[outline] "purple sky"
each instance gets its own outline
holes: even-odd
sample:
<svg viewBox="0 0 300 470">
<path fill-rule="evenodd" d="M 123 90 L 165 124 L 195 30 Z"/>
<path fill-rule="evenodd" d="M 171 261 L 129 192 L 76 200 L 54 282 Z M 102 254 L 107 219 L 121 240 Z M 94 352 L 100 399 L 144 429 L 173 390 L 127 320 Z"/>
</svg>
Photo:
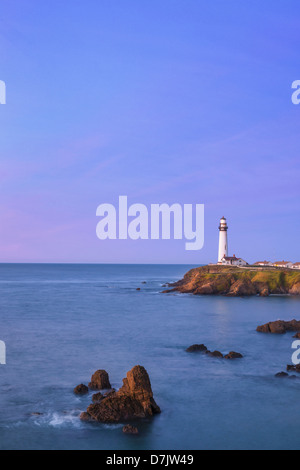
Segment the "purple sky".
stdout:
<svg viewBox="0 0 300 470">
<path fill-rule="evenodd" d="M 300 157 L 300 107 L 291 104 L 292 82 L 300 78 L 300 27 L 299 4 L 298 0 L 256 1 L 153 0 L 149 2 L 137 0 L 1 0 L 0 33 L 0 78 L 7 84 L 7 105 L 0 105 L 0 262 L 27 262 L 206 263 L 217 259 L 219 218 L 224 215 L 228 218 L 230 251 L 251 262 L 261 259 L 300 261 L 299 245 L 300 213 L 299 201 Z M 96 237 L 96 208 L 101 203 L 117 203 L 119 195 L 127 195 L 130 203 L 204 203 L 206 207 L 205 248 L 199 252 L 185 252 L 185 241 L 99 241 Z"/>
</svg>

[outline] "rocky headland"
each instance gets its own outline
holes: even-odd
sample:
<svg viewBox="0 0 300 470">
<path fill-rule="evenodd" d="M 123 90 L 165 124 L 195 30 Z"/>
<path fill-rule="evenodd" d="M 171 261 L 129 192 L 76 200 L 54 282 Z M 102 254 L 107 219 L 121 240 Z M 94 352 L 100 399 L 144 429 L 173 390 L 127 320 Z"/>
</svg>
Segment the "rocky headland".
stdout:
<svg viewBox="0 0 300 470">
<path fill-rule="evenodd" d="M 261 296 L 266 297 L 270 295 L 300 295 L 300 272 L 289 269 L 254 267 L 249 266 L 245 268 L 226 266 L 209 265 L 190 270 L 183 279 L 173 284 L 169 284 L 170 289 L 163 292 L 166 293 L 174 292 L 189 293 L 196 295 L 218 295 L 238 297 L 247 296 Z"/>
</svg>

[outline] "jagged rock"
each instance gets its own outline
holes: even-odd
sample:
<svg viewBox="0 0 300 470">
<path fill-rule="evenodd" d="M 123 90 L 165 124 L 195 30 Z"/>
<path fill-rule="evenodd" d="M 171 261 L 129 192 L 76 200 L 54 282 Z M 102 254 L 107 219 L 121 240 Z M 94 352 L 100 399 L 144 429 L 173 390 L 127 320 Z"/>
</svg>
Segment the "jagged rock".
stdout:
<svg viewBox="0 0 300 470">
<path fill-rule="evenodd" d="M 300 295 L 300 283 L 298 283 L 294 285 L 293 286 L 289 291 L 289 294 L 292 295 Z"/>
<path fill-rule="evenodd" d="M 284 334 L 289 331 L 299 331 L 300 333 L 300 321 L 293 320 L 291 321 L 283 321 L 279 320 L 277 321 L 268 323 L 264 325 L 260 326 L 257 327 L 257 332 L 265 333 L 280 334 Z"/>
<path fill-rule="evenodd" d="M 277 378 L 286 378 L 290 376 L 285 372 L 281 372 L 279 373 L 278 373 L 274 376 Z"/>
<path fill-rule="evenodd" d="M 190 353 L 201 352 L 205 352 L 207 351 L 207 347 L 205 345 L 201 344 L 202 345 L 196 344 L 191 346 L 185 351 Z"/>
<path fill-rule="evenodd" d="M 141 288 L 137 288 L 136 291 L 141 291 Z"/>
<path fill-rule="evenodd" d="M 123 432 L 124 434 L 137 435 L 139 434 L 139 431 L 137 427 L 134 427 L 130 425 L 127 425 L 123 427 Z"/>
<path fill-rule="evenodd" d="M 300 339 L 300 333 L 295 333 L 297 334 L 293 336 L 293 338 Z"/>
<path fill-rule="evenodd" d="M 150 380 L 147 371 L 142 366 L 137 366 L 127 373 L 127 377 L 123 381 L 123 385 L 121 389 L 105 398 L 99 403 L 90 405 L 87 411 L 88 415 L 98 422 L 115 423 L 131 420 L 138 418 L 144 418 L 151 417 L 155 414 L 160 413 L 160 409 L 154 400 Z"/>
<path fill-rule="evenodd" d="M 225 359 L 230 360 L 240 359 L 244 357 L 239 353 L 234 352 L 230 352 L 229 354 L 225 356 Z"/>
<path fill-rule="evenodd" d="M 102 395 L 105 397 L 107 397 L 115 393 L 116 391 L 114 388 L 110 390 L 109 390 Z"/>
<path fill-rule="evenodd" d="M 251 281 L 245 280 L 237 280 L 237 281 L 233 283 L 228 294 L 228 296 L 250 296 L 257 295 L 258 291 L 256 287 Z"/>
<path fill-rule="evenodd" d="M 212 357 L 219 358 L 224 358 L 223 354 L 221 352 L 217 351 L 211 352 L 212 351 L 207 351 L 206 354 Z"/>
<path fill-rule="evenodd" d="M 104 395 L 103 394 L 99 392 L 99 393 L 93 395 L 92 398 L 93 403 L 97 403 L 101 401 L 104 397 Z"/>
<path fill-rule="evenodd" d="M 270 294 L 269 289 L 267 286 L 266 288 L 262 289 L 261 293 L 260 291 L 260 296 L 263 297 L 269 297 Z"/>
<path fill-rule="evenodd" d="M 215 293 L 215 289 L 214 285 L 208 283 L 201 286 L 200 285 L 194 293 L 196 295 L 214 295 Z"/>
<path fill-rule="evenodd" d="M 90 422 L 94 421 L 94 420 L 90 414 L 86 412 L 82 412 L 80 416 L 80 420 L 86 422 Z"/>
<path fill-rule="evenodd" d="M 107 372 L 104 370 L 99 370 L 95 372 L 95 373 L 92 377 L 89 386 L 90 389 L 95 391 L 99 390 L 110 389 L 112 388 L 109 380 L 109 376 Z"/>
<path fill-rule="evenodd" d="M 78 385 L 74 390 L 74 393 L 77 395 L 84 395 L 88 393 L 89 391 L 88 387 L 86 385 L 82 384 Z"/>
</svg>

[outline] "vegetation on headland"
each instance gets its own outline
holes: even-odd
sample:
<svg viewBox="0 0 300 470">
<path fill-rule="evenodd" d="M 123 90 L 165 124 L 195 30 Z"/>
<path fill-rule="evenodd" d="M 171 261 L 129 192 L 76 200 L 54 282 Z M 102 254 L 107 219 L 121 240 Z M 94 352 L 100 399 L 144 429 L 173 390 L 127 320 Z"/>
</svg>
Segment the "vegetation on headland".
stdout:
<svg viewBox="0 0 300 470">
<path fill-rule="evenodd" d="M 244 268 L 229 266 L 210 265 L 193 269 L 186 274 L 183 279 L 169 286 L 173 289 L 165 292 L 177 291 L 183 293 L 192 293 L 196 295 L 216 295 L 239 296 L 249 296 L 258 295 L 263 296 L 276 295 L 300 295 L 300 271 L 288 269 L 250 266 Z"/>
</svg>

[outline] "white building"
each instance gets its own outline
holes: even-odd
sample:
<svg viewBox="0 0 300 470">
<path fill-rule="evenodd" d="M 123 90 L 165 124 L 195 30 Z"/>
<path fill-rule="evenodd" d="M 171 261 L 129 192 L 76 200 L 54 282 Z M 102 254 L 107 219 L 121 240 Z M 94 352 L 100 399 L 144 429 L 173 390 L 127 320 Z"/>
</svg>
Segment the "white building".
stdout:
<svg viewBox="0 0 300 470">
<path fill-rule="evenodd" d="M 257 262 L 256 261 L 255 266 L 265 266 L 263 267 L 269 266 L 273 266 L 273 263 L 268 261 L 259 261 L 261 262 Z"/>
<path fill-rule="evenodd" d="M 283 268 L 292 268 L 293 264 L 292 262 L 283 261 L 280 261 L 273 263 L 273 266 Z"/>
<path fill-rule="evenodd" d="M 298 263 L 294 263 L 292 266 L 292 269 L 296 269 L 300 270 L 300 262 L 296 262 Z"/>
<path fill-rule="evenodd" d="M 247 266 L 248 264 L 246 261 L 240 258 L 238 258 L 234 255 L 233 257 L 229 257 L 227 256 L 222 258 L 221 263 L 222 265 L 239 266 Z"/>
<path fill-rule="evenodd" d="M 228 256 L 228 233 L 227 235 L 228 227 L 227 222 L 225 217 L 224 217 L 220 219 L 219 234 L 219 246 L 218 259 L 218 263 L 221 263 L 223 258 Z"/>
</svg>

